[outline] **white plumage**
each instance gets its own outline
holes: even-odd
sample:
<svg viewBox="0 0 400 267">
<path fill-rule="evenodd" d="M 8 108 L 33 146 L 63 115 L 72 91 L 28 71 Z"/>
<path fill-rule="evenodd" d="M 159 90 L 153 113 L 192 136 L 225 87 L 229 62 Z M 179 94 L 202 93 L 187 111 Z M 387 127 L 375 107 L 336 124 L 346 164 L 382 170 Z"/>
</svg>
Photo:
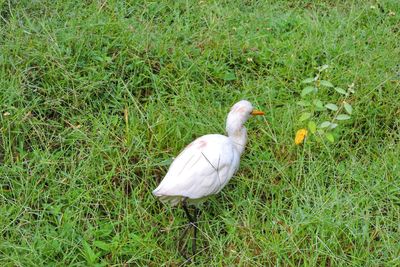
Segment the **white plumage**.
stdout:
<svg viewBox="0 0 400 267">
<path fill-rule="evenodd" d="M 153 192 L 155 196 L 159 197 L 161 201 L 175 205 L 184 199 L 190 204 L 196 204 L 203 201 L 204 199 L 221 191 L 223 187 L 227 184 L 239 166 L 240 158 L 247 140 L 247 133 L 246 129 L 243 125 L 251 115 L 263 115 L 263 112 L 254 110 L 250 102 L 243 100 L 234 105 L 229 113 L 227 118 L 226 129 L 228 135 L 211 134 L 200 137 L 187 146 L 176 158 L 171 165 L 166 175 L 160 184 Z"/>
</svg>

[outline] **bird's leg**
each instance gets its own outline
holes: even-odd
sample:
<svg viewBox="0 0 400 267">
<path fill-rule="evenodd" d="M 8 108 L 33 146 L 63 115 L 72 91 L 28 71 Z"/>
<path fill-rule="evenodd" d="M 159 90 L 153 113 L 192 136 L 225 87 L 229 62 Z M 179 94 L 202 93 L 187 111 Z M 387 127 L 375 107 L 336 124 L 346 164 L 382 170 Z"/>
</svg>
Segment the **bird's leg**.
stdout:
<svg viewBox="0 0 400 267">
<path fill-rule="evenodd" d="M 196 254 L 196 249 L 197 233 L 197 224 L 199 209 L 195 207 L 194 210 L 194 221 L 192 222 L 194 230 L 194 234 L 192 242 L 192 247 L 193 261 Z"/>
<path fill-rule="evenodd" d="M 193 218 L 190 213 L 187 206 L 187 200 L 186 198 L 182 201 L 183 207 L 183 208 L 190 223 L 190 226 L 193 222 Z"/>
<path fill-rule="evenodd" d="M 182 205 L 187 217 L 188 217 L 189 223 L 183 231 L 179 238 L 178 243 L 178 249 L 180 253 L 186 260 L 190 261 L 190 259 L 184 251 L 184 249 L 182 245 L 181 247 L 181 243 L 184 238 L 187 234 L 188 230 L 192 227 L 193 227 L 193 218 L 190 214 L 187 206 L 187 202 L 186 198 L 182 201 Z"/>
</svg>

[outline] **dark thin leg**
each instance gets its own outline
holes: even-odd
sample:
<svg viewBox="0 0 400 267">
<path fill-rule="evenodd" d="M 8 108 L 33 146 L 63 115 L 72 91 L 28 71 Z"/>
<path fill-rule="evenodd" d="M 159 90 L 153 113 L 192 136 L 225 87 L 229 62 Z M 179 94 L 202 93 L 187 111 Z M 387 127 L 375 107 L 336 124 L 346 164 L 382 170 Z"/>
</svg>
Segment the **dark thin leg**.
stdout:
<svg viewBox="0 0 400 267">
<path fill-rule="evenodd" d="M 187 202 L 186 198 L 185 198 L 182 203 L 183 204 L 183 208 L 190 223 L 194 223 L 192 222 L 194 221 L 192 216 L 191 216 L 187 206 Z"/>
<path fill-rule="evenodd" d="M 190 258 L 184 250 L 184 247 L 180 244 L 182 244 L 182 241 L 187 234 L 189 229 L 193 227 L 193 217 L 191 216 L 187 206 L 187 202 L 185 198 L 182 202 L 182 205 L 187 217 L 189 221 L 189 223 L 183 231 L 179 238 L 178 243 L 178 249 L 180 253 L 186 260 L 190 262 Z"/>
<path fill-rule="evenodd" d="M 196 253 L 197 230 L 198 225 L 197 223 L 198 215 L 200 210 L 199 209 L 195 207 L 194 210 L 194 216 L 191 215 L 187 206 L 187 201 L 185 198 L 182 202 L 182 206 L 184 210 L 189 221 L 189 223 L 183 231 L 178 240 L 178 249 L 181 255 L 189 262 L 194 261 L 194 260 Z M 193 228 L 192 250 L 192 259 L 188 256 L 184 249 L 182 245 L 182 241 L 187 234 L 190 228 Z"/>
<path fill-rule="evenodd" d="M 197 232 L 197 227 L 198 211 L 200 210 L 195 207 L 194 210 L 194 220 L 193 222 L 194 234 L 192 242 L 192 247 L 193 261 L 196 254 L 196 248 Z"/>
</svg>

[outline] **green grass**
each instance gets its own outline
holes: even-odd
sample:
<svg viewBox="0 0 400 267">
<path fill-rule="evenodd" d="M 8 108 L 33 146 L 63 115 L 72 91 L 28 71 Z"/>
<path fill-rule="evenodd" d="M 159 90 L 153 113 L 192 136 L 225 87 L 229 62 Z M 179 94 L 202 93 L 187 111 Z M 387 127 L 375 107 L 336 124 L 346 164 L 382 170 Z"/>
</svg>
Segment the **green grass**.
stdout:
<svg viewBox="0 0 400 267">
<path fill-rule="evenodd" d="M 122 3 L 118 1 L 0 1 L 0 266 L 71 265 L 75 266 L 104 265 L 178 266 L 184 262 L 176 250 L 176 239 L 185 223 L 184 212 L 160 204 L 151 193 L 166 172 L 171 159 L 193 139 L 207 133 L 224 133 L 225 119 L 231 105 L 241 99 L 248 99 L 259 109 L 266 111 L 266 116 L 248 121 L 249 142 L 238 172 L 224 190 L 205 204 L 201 215 L 198 265 L 207 266 L 400 266 L 400 96 L 399 92 L 400 76 L 400 5 L 397 0 L 363 1 L 270 1 L 163 1 Z M 298 120 L 301 109 L 297 104 L 302 88 L 300 81 L 315 74 L 317 66 L 330 65 L 325 78 L 343 88 L 354 82 L 356 91 L 351 100 L 355 116 L 335 131 L 337 142 L 318 144 L 310 139 L 302 146 L 294 146 L 294 132 L 304 125 Z M 337 101 L 337 95 L 328 90 L 321 95 L 323 101 Z"/>
</svg>

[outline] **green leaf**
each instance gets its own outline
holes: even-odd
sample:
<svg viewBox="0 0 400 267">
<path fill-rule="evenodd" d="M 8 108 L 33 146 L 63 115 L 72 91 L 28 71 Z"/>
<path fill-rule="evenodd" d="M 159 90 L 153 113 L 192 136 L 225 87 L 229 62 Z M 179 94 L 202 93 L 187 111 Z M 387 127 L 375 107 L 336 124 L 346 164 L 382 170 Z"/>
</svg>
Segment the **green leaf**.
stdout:
<svg viewBox="0 0 400 267">
<path fill-rule="evenodd" d="M 335 123 L 331 123 L 329 127 L 329 129 L 334 129 L 339 125 Z"/>
<path fill-rule="evenodd" d="M 236 76 L 234 72 L 227 72 L 229 71 L 225 72 L 223 76 L 223 80 L 228 81 L 236 80 Z"/>
<path fill-rule="evenodd" d="M 332 103 L 329 103 L 325 105 L 325 107 L 333 111 L 337 111 L 338 110 L 338 106 Z"/>
<path fill-rule="evenodd" d="M 300 82 L 303 83 L 311 83 L 315 81 L 315 79 L 313 78 L 308 78 Z"/>
<path fill-rule="evenodd" d="M 329 133 L 325 133 L 325 136 L 328 141 L 332 143 L 334 142 L 334 138 L 333 134 L 328 132 Z"/>
<path fill-rule="evenodd" d="M 347 92 L 343 89 L 339 87 L 335 87 L 334 89 L 336 89 L 334 90 L 341 94 L 346 95 L 347 95 Z"/>
<path fill-rule="evenodd" d="M 329 65 L 325 64 L 326 65 L 323 65 L 319 67 L 318 68 L 319 71 L 321 72 L 327 69 L 328 67 L 329 69 Z"/>
<path fill-rule="evenodd" d="M 302 113 L 300 117 L 300 121 L 304 121 L 308 119 L 312 116 L 312 113 L 305 112 L 307 113 Z"/>
<path fill-rule="evenodd" d="M 319 127 L 322 128 L 326 128 L 330 126 L 331 124 L 331 122 L 327 121 L 325 121 L 321 123 Z"/>
<path fill-rule="evenodd" d="M 328 81 L 324 80 L 322 80 L 321 79 L 320 84 L 327 87 L 334 87 L 332 83 Z"/>
<path fill-rule="evenodd" d="M 105 251 L 111 251 L 111 245 L 99 240 L 93 242 L 94 246 L 95 246 Z"/>
<path fill-rule="evenodd" d="M 310 103 L 310 102 L 302 100 L 300 101 L 299 102 L 298 100 L 297 105 L 302 106 L 304 107 L 312 105 Z"/>
<path fill-rule="evenodd" d="M 313 102 L 314 106 L 318 108 L 323 110 L 325 109 L 321 100 L 317 99 L 313 100 Z"/>
<path fill-rule="evenodd" d="M 315 134 L 316 130 L 316 123 L 313 121 L 309 121 L 308 123 L 308 127 L 311 133 L 314 134 Z"/>
<path fill-rule="evenodd" d="M 349 115 L 351 115 L 353 110 L 352 106 L 346 102 L 344 102 L 344 108 Z"/>
<path fill-rule="evenodd" d="M 308 86 L 306 87 L 302 90 L 301 95 L 303 97 L 312 92 L 316 91 L 316 88 L 311 86 Z"/>
<path fill-rule="evenodd" d="M 341 121 L 342 120 L 347 120 L 351 118 L 349 115 L 343 114 L 341 114 L 337 116 L 336 119 L 337 120 Z"/>
<path fill-rule="evenodd" d="M 83 246 L 83 253 L 85 258 L 88 263 L 93 264 L 96 262 L 99 255 L 100 254 L 95 253 L 87 242 L 84 240 L 82 244 Z"/>
<path fill-rule="evenodd" d="M 99 238 L 106 237 L 110 236 L 114 228 L 114 226 L 115 225 L 107 223 L 109 224 L 100 224 L 100 225 L 99 229 L 96 229 L 93 234 L 94 234 L 95 238 Z"/>
</svg>

